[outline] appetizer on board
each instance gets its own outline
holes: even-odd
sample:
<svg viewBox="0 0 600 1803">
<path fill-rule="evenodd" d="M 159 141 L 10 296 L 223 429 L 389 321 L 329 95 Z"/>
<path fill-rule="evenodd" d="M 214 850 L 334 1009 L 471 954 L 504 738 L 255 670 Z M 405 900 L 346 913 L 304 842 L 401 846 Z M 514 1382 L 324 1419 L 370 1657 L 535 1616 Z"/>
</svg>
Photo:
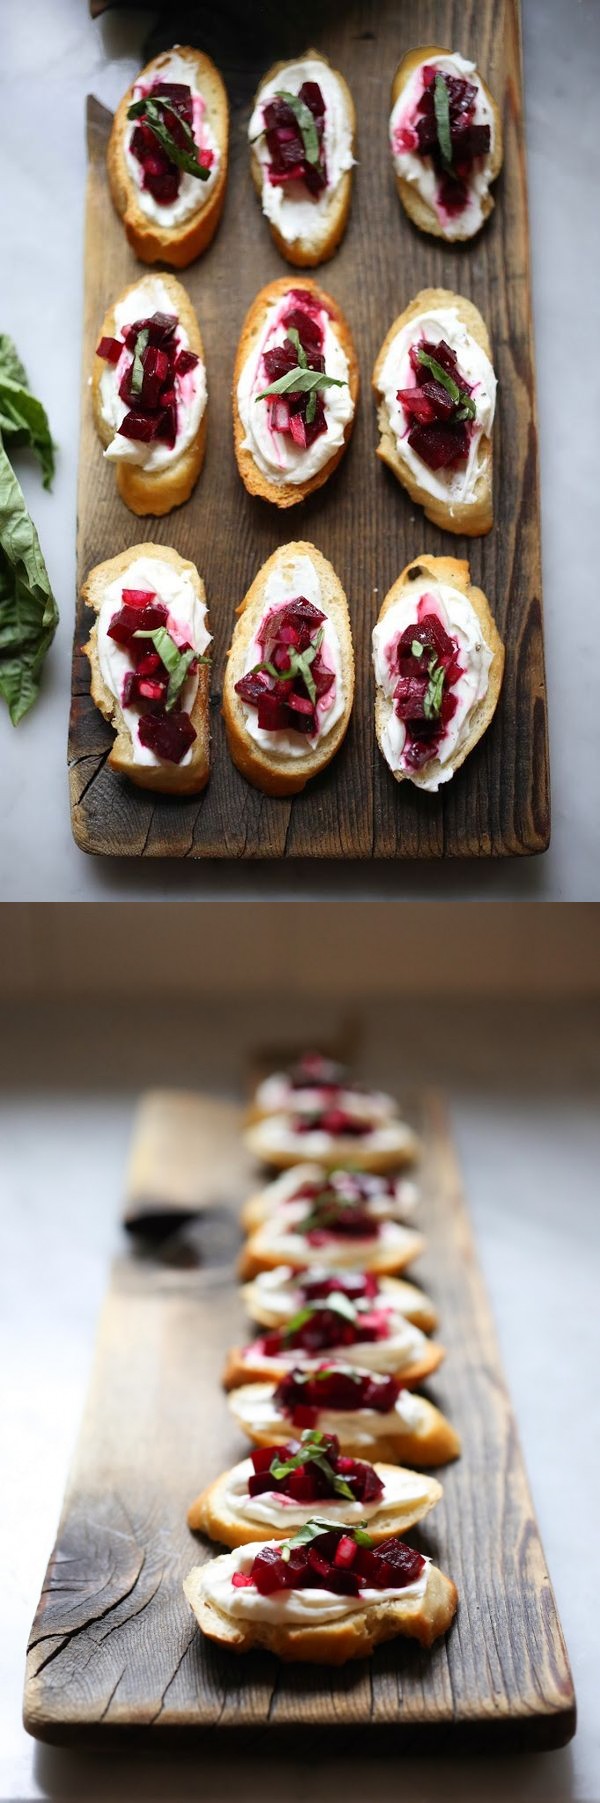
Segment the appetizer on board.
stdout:
<svg viewBox="0 0 600 1803">
<path fill-rule="evenodd" d="M 408 52 L 397 67 L 392 86 L 392 109 L 389 126 L 390 144 L 399 195 L 408 217 L 422 230 L 449 240 L 468 240 L 478 233 L 495 204 L 489 188 L 501 169 L 503 156 L 502 121 L 496 102 L 474 63 L 459 53 L 432 45 Z"/>
<path fill-rule="evenodd" d="M 257 1085 L 247 1116 L 248 1121 L 257 1120 L 276 1113 L 285 1112 L 291 1106 L 301 1105 L 309 1109 L 327 1102 L 343 1108 L 346 1112 L 359 1114 L 376 1106 L 382 1120 L 398 1113 L 398 1108 L 394 1098 L 353 1079 L 346 1066 L 316 1052 L 308 1052 L 286 1070 L 272 1073 Z"/>
<path fill-rule="evenodd" d="M 504 669 L 504 649 L 484 593 L 470 583 L 469 564 L 458 560 L 422 555 L 403 571 L 384 600 L 373 634 L 373 657 L 376 685 L 375 725 L 379 747 L 396 781 L 408 780 L 431 793 L 450 780 L 490 725 L 498 701 Z"/>
<path fill-rule="evenodd" d="M 303 1526 L 316 1511 L 333 1526 L 342 1522 L 365 1527 L 374 1542 L 405 1532 L 423 1519 L 442 1497 L 442 1487 L 435 1478 L 397 1466 L 369 1463 L 342 1455 L 337 1437 L 308 1429 L 283 1444 L 255 1449 L 249 1458 L 238 1463 L 202 1491 L 188 1511 L 188 1525 L 231 1547 L 263 1539 L 266 1532 L 278 1539 Z"/>
<path fill-rule="evenodd" d="M 92 375 L 92 399 L 95 425 L 107 460 L 114 464 L 118 491 L 128 508 L 138 515 L 164 516 L 189 498 L 204 462 L 207 418 L 207 384 L 203 345 L 196 315 L 181 284 L 169 274 L 146 275 L 125 289 L 106 315 L 101 328 Z"/>
<path fill-rule="evenodd" d="M 243 1546 L 193 1569 L 184 1583 L 184 1592 L 204 1635 L 237 1654 L 257 1647 L 269 1649 L 282 1659 L 337 1666 L 370 1654 L 379 1643 L 403 1634 L 428 1646 L 449 1628 L 457 1607 L 457 1592 L 453 1583 L 429 1559 L 393 1535 L 376 1546 L 362 1529 L 329 1526 L 316 1519 L 309 1522 L 287 1541 L 273 1540 Z"/>
<path fill-rule="evenodd" d="M 253 1383 L 231 1390 L 227 1401 L 234 1421 L 253 1443 L 262 1446 L 288 1438 L 291 1428 L 303 1429 L 308 1427 L 336 1435 L 344 1454 L 427 1467 L 440 1465 L 460 1455 L 460 1441 L 447 1419 L 429 1400 L 405 1388 L 397 1377 L 371 1372 L 354 1363 L 330 1365 L 325 1361 L 318 1369 L 305 1370 L 300 1362 L 278 1383 Z"/>
<path fill-rule="evenodd" d="M 392 325 L 380 350 L 373 372 L 373 387 L 378 400 L 379 445 L 376 453 L 433 523 L 452 532 L 478 537 L 488 532 L 493 524 L 493 491 L 492 434 L 497 386 L 486 325 L 476 307 L 462 296 L 441 288 L 421 291 Z"/>
<path fill-rule="evenodd" d="M 421 1254 L 425 1246 L 424 1236 L 380 1211 L 377 1197 L 363 1196 L 354 1187 L 349 1191 L 327 1185 L 314 1196 L 299 1197 L 266 1219 L 247 1239 L 240 1255 L 239 1269 L 242 1279 L 251 1279 L 259 1272 L 285 1265 L 297 1271 L 325 1269 L 375 1273 L 379 1276 L 395 1276 Z"/>
<path fill-rule="evenodd" d="M 318 1164 L 297 1164 L 284 1171 L 246 1202 L 242 1209 L 241 1220 L 243 1230 L 249 1233 L 299 1200 L 313 1204 L 322 1198 L 335 1205 L 338 1196 L 359 1205 L 363 1201 L 368 1201 L 374 1218 L 410 1221 L 417 1205 L 418 1191 L 413 1181 L 403 1175 L 369 1173 L 341 1167 L 329 1171 Z"/>
<path fill-rule="evenodd" d="M 227 96 L 222 79 L 211 58 L 194 48 L 177 46 L 153 59 L 140 73 L 116 109 L 107 152 L 109 181 L 114 205 L 124 224 L 127 237 L 139 259 L 146 263 L 162 262 L 174 268 L 185 268 L 207 248 L 215 233 L 222 213 L 227 178 L 229 115 Z"/>
<path fill-rule="evenodd" d="M 248 129 L 253 181 L 276 246 L 286 260 L 298 267 L 313 267 L 332 256 L 345 232 L 350 208 L 356 120 L 352 96 L 343 76 L 312 48 L 295 61 L 275 64 L 259 84 Z"/>
<path fill-rule="evenodd" d="M 250 1319 L 267 1328 L 286 1326 L 306 1304 L 338 1293 L 347 1296 L 360 1309 L 381 1305 L 389 1308 L 417 1326 L 425 1333 L 434 1332 L 438 1324 L 437 1312 L 429 1297 L 417 1286 L 398 1278 L 378 1275 L 370 1271 L 330 1269 L 323 1265 L 299 1270 L 286 1264 L 260 1271 L 253 1280 L 245 1284 L 242 1290 L 242 1297 Z"/>
<path fill-rule="evenodd" d="M 171 548 L 148 543 L 137 545 L 91 570 L 82 589 L 83 600 L 97 615 L 84 650 L 91 667 L 91 698 L 117 734 L 107 760 L 111 769 L 128 777 L 136 786 L 163 793 L 194 794 L 205 788 L 209 774 L 209 679 L 207 651 L 211 641 L 204 584 L 196 568 Z"/>
<path fill-rule="evenodd" d="M 223 690 L 223 706 L 228 746 L 232 760 L 245 778 L 267 794 L 285 796 L 300 792 L 311 778 L 323 771 L 340 748 L 349 723 L 354 693 L 354 655 L 346 596 L 332 566 L 312 544 L 302 541 L 282 546 L 263 565 L 240 606 L 226 668 Z"/>
<path fill-rule="evenodd" d="M 239 473 L 248 492 L 283 508 L 298 504 L 327 481 L 343 456 L 352 431 L 359 389 L 358 363 L 351 331 L 339 306 L 311 280 L 298 288 L 286 278 L 268 284 L 255 298 L 246 317 L 237 350 L 233 382 L 234 447 Z"/>
<path fill-rule="evenodd" d="M 222 1379 L 226 1391 L 245 1383 L 266 1381 L 279 1382 L 301 1359 L 303 1369 L 317 1369 L 326 1357 L 329 1364 L 346 1363 L 349 1357 L 357 1356 L 363 1368 L 400 1377 L 405 1388 L 412 1388 L 425 1381 L 438 1368 L 444 1357 L 444 1349 L 427 1338 L 421 1330 L 388 1305 L 372 1304 L 370 1308 L 360 1307 L 340 1291 L 306 1303 L 290 1321 L 259 1336 L 245 1346 L 232 1348 L 228 1354 Z"/>
</svg>

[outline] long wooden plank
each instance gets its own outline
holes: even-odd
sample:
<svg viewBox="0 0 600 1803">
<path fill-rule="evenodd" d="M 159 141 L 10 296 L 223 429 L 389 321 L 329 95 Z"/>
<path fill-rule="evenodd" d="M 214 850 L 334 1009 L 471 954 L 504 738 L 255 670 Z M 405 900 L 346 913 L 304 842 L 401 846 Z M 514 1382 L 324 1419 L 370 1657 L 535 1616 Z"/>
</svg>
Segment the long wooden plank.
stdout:
<svg viewBox="0 0 600 1803">
<path fill-rule="evenodd" d="M 206 580 L 215 642 L 211 703 L 213 774 L 202 797 L 175 799 L 143 794 L 105 768 L 112 735 L 90 700 L 88 667 L 80 649 L 90 625 L 79 603 L 76 616 L 69 754 L 71 809 L 75 840 L 86 851 L 124 856 L 397 858 L 484 857 L 540 852 L 549 840 L 549 785 L 541 601 L 537 439 L 530 306 L 528 229 L 518 0 L 404 0 L 400 15 L 394 0 L 351 0 L 343 6 L 301 13 L 270 4 L 234 29 L 231 7 L 204 10 L 202 43 L 223 69 L 232 105 L 231 173 L 224 218 L 213 247 L 183 278 L 200 317 L 207 355 L 210 413 L 206 466 L 191 501 L 164 521 L 139 522 L 116 495 L 113 469 L 104 463 L 92 423 L 88 378 L 100 322 L 115 294 L 140 271 L 109 201 L 105 164 L 110 115 L 95 101 L 89 102 L 83 401 L 79 488 L 78 585 L 92 565 L 147 537 L 196 560 Z M 232 360 L 246 309 L 260 286 L 285 271 L 251 190 L 246 133 L 250 104 L 258 79 L 271 62 L 302 49 L 309 37 L 345 72 L 357 100 L 360 140 L 351 219 L 345 242 L 321 275 L 352 321 L 364 384 L 352 445 L 336 476 L 290 516 L 247 495 L 234 468 L 230 411 Z M 263 797 L 245 783 L 228 758 L 220 709 L 224 661 L 237 605 L 266 556 L 291 537 L 311 538 L 334 564 L 350 599 L 359 680 L 352 723 L 345 746 L 325 775 L 292 801 Z M 377 437 L 370 378 L 375 357 L 391 321 L 419 289 L 431 285 L 460 289 L 478 304 L 490 327 L 500 388 L 495 477 L 495 529 L 484 541 L 457 540 L 429 525 L 373 454 Z M 470 557 L 473 580 L 488 592 L 507 650 L 505 685 L 494 724 L 456 779 L 435 798 L 394 782 L 375 745 L 370 640 L 381 599 L 406 562 L 425 550 Z M 503 110 L 506 152 L 494 216 L 471 247 L 445 246 L 410 227 L 397 198 L 386 140 L 391 76 L 401 52 L 414 43 L 455 44 L 480 63 Z M 199 25 L 174 7 L 171 29 L 184 43 Z"/>
<path fill-rule="evenodd" d="M 448 1357 L 431 1390 L 463 1435 L 464 1457 L 442 1474 L 446 1495 L 418 1542 L 455 1578 L 461 1598 L 456 1622 L 447 1638 L 427 1654 L 413 1644 L 391 1642 L 370 1661 L 341 1671 L 280 1667 L 268 1654 L 237 1660 L 202 1641 L 182 1596 L 182 1577 L 207 1551 L 185 1527 L 186 1506 L 201 1486 L 242 1453 L 218 1384 L 226 1346 L 244 1330 L 239 1300 L 230 1272 L 223 1272 L 223 1245 L 228 1232 L 232 1262 L 237 1238 L 238 1192 L 225 1212 L 215 1266 L 182 1259 L 176 1267 L 160 1255 L 120 1258 L 113 1271 L 100 1331 L 91 1390 L 56 1541 L 31 1634 L 25 1695 L 25 1725 L 37 1737 L 58 1742 L 181 1739 L 230 1748 L 260 1736 L 309 1749 L 361 1743 L 428 1752 L 435 1748 L 541 1748 L 561 1745 L 574 1733 L 575 1703 L 568 1661 L 535 1519 L 447 1123 L 440 1102 L 425 1097 L 414 1118 L 425 1139 L 422 1218 L 430 1244 L 417 1272 L 439 1308 Z"/>
</svg>

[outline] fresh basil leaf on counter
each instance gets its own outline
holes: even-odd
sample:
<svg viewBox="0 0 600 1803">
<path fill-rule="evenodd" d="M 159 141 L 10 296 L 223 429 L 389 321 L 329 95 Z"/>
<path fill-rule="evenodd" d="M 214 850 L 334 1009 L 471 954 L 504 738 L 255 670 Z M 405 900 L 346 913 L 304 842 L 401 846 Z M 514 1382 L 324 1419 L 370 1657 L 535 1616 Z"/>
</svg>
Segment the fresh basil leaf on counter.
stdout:
<svg viewBox="0 0 600 1803">
<path fill-rule="evenodd" d="M 13 343 L 9 336 L 4 334 L 0 336 L 0 432 L 7 446 L 26 446 L 32 449 L 41 465 L 44 486 L 49 489 L 54 475 L 54 448 L 46 412 L 41 402 L 30 391 L 26 373 Z"/>
<path fill-rule="evenodd" d="M 58 609 L 50 585 L 36 530 L 27 509 L 24 497 L 3 445 L 0 442 L 0 692 L 7 702 L 12 723 L 16 725 L 32 705 L 38 693 L 42 664 L 54 636 L 58 620 Z"/>
</svg>

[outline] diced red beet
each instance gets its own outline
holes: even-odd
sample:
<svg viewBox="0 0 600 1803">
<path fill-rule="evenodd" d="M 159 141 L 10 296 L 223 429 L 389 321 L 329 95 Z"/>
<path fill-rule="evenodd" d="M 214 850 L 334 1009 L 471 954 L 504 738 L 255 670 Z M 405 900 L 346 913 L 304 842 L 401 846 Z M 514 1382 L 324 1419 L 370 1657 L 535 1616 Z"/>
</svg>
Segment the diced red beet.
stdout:
<svg viewBox="0 0 600 1803">
<path fill-rule="evenodd" d="M 491 142 L 490 125 L 475 125 L 474 117 L 478 93 L 476 84 L 428 65 L 422 71 L 423 89 L 412 118 L 406 122 L 401 138 L 410 139 L 402 146 L 422 157 L 430 159 L 438 177 L 438 201 L 449 214 L 459 214 L 467 206 L 474 161 L 489 153 Z M 444 81 L 448 97 L 452 166 L 449 171 L 442 155 L 438 134 L 433 85 L 439 75 Z"/>
<path fill-rule="evenodd" d="M 157 423 L 154 417 L 133 409 L 126 413 L 118 428 L 119 435 L 141 442 L 150 443 L 157 435 Z"/>
<path fill-rule="evenodd" d="M 272 401 L 270 413 L 270 426 L 272 431 L 276 431 L 284 433 L 289 433 L 290 429 L 290 413 L 288 401 L 284 396 L 275 396 Z"/>
<path fill-rule="evenodd" d="M 123 341 L 111 336 L 103 336 L 98 344 L 96 354 L 102 359 L 114 365 L 118 364 L 123 348 Z"/>
<path fill-rule="evenodd" d="M 155 591 L 140 590 L 127 588 L 123 587 L 122 596 L 123 604 L 132 608 L 142 608 L 154 602 L 155 598 Z"/>
<path fill-rule="evenodd" d="M 320 1411 L 370 1409 L 378 1413 L 389 1413 L 394 1408 L 401 1386 L 397 1378 L 349 1370 L 341 1366 L 321 1366 L 314 1372 L 304 1372 L 296 1367 L 279 1382 L 274 1393 L 274 1404 L 297 1425 L 316 1425 Z M 307 1409 L 318 1412 L 313 1422 L 300 1421 L 300 1410 L 304 1413 Z"/>
<path fill-rule="evenodd" d="M 138 725 L 138 733 L 141 744 L 152 750 L 159 759 L 179 764 L 197 737 L 196 731 L 188 714 L 181 710 L 172 710 L 169 714 L 151 712 L 141 716 Z"/>
<path fill-rule="evenodd" d="M 249 1575 L 236 1573 L 231 1580 L 235 1587 L 244 1587 L 237 1581 L 243 1577 L 244 1586 L 248 1577 L 262 1595 L 307 1588 L 316 1588 L 347 1596 L 359 1596 L 364 1589 L 402 1589 L 414 1583 L 421 1575 L 425 1566 L 425 1558 L 395 1535 L 376 1546 L 360 1543 L 347 1528 L 324 1528 L 309 1540 L 296 1545 L 289 1543 L 284 1558 L 281 1543 L 268 1543 L 260 1547 L 254 1558 Z"/>
<path fill-rule="evenodd" d="M 254 1580 L 251 1574 L 246 1574 L 240 1571 L 232 1573 L 232 1583 L 235 1588 L 254 1587 Z"/>
<path fill-rule="evenodd" d="M 175 370 L 178 375 L 184 375 L 190 372 L 198 364 L 199 360 L 198 355 L 183 347 L 177 354 L 175 362 Z"/>
<path fill-rule="evenodd" d="M 460 422 L 443 426 L 437 422 L 431 425 L 416 426 L 410 431 L 408 441 L 416 452 L 433 471 L 452 466 L 468 457 L 470 440 L 466 422 Z"/>
</svg>

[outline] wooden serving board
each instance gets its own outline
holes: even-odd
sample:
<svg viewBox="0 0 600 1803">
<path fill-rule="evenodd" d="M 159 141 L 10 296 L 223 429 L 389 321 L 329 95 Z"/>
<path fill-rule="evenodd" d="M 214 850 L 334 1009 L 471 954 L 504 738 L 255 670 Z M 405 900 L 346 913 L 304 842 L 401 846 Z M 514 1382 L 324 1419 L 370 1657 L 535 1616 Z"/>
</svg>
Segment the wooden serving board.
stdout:
<svg viewBox="0 0 600 1803">
<path fill-rule="evenodd" d="M 370 1660 L 339 1670 L 282 1666 L 268 1653 L 235 1658 L 202 1639 L 182 1593 L 182 1578 L 210 1549 L 186 1527 L 186 1507 L 202 1486 L 245 1453 L 218 1385 L 226 1348 L 246 1331 L 233 1273 L 240 1191 L 233 1186 L 212 1268 L 209 1236 L 203 1263 L 199 1224 L 190 1229 L 187 1262 L 182 1231 L 177 1264 L 167 1241 L 163 1253 L 122 1256 L 114 1267 L 101 1325 L 90 1394 L 58 1531 L 30 1638 L 25 1696 L 25 1723 L 32 1735 L 55 1742 L 185 1741 L 230 1751 L 250 1742 L 266 1750 L 291 1742 L 304 1753 L 357 1745 L 397 1750 L 550 1748 L 566 1743 L 575 1730 L 575 1702 L 567 1655 L 537 1528 L 449 1133 L 440 1102 L 425 1097 L 413 1117 L 424 1138 L 422 1222 L 430 1243 L 417 1272 L 438 1307 L 448 1357 L 431 1390 L 463 1436 L 463 1458 L 441 1473 L 445 1498 L 416 1539 L 459 1586 L 459 1614 L 451 1630 L 429 1653 L 401 1639 L 389 1643 Z M 229 1270 L 222 1268 L 229 1238 Z"/>
<path fill-rule="evenodd" d="M 200 798 L 161 798 L 136 789 L 105 766 L 113 735 L 89 698 L 89 668 L 81 650 L 91 623 L 81 603 L 77 605 L 69 747 L 71 813 L 75 840 L 85 851 L 122 856 L 393 858 L 486 857 L 540 852 L 549 842 L 549 779 L 541 601 L 538 467 L 518 0 L 404 0 L 401 13 L 393 0 L 351 0 L 345 5 L 264 6 L 248 11 L 229 2 L 204 14 L 202 43 L 222 68 L 231 101 L 231 171 L 223 221 L 210 251 L 182 276 L 198 313 L 206 348 L 209 394 L 208 447 L 205 468 L 190 502 L 163 520 L 137 520 L 117 496 L 113 469 L 104 462 L 93 425 L 88 379 L 103 313 L 124 285 L 142 273 L 110 203 L 105 162 L 111 115 L 93 99 L 88 102 L 88 177 L 82 418 L 79 486 L 78 589 L 91 566 L 146 538 L 173 547 L 196 562 L 206 582 L 214 642 L 211 709 L 213 775 Z M 289 270 L 274 248 L 251 185 L 246 132 L 252 96 L 269 63 L 302 51 L 312 41 L 347 76 L 357 104 L 359 141 L 350 225 L 339 253 L 316 273 L 347 313 L 358 348 L 362 387 L 353 440 L 340 468 L 322 490 L 286 513 L 248 496 L 236 471 L 232 445 L 231 386 L 234 355 L 246 309 L 260 287 Z M 237 606 L 262 563 L 277 547 L 295 538 L 311 539 L 332 562 L 349 597 L 357 666 L 356 702 L 347 741 L 329 769 L 295 799 L 266 798 L 247 784 L 229 760 L 220 709 L 224 662 Z M 419 289 L 440 285 L 463 292 L 478 305 L 490 328 L 499 383 L 499 415 L 495 429 L 495 528 L 483 541 L 458 539 L 430 525 L 374 454 L 378 436 L 370 382 L 375 356 L 393 319 Z M 469 557 L 473 581 L 487 592 L 508 652 L 504 687 L 494 723 L 456 778 L 435 797 L 394 782 L 374 738 L 371 633 L 384 595 L 407 562 L 424 552 Z M 491 219 L 471 247 L 446 246 L 411 227 L 397 198 L 387 139 L 392 74 L 402 51 L 419 42 L 461 47 L 483 70 L 503 111 L 505 162 Z M 175 6 L 171 30 L 184 43 L 197 27 Z"/>
</svg>

